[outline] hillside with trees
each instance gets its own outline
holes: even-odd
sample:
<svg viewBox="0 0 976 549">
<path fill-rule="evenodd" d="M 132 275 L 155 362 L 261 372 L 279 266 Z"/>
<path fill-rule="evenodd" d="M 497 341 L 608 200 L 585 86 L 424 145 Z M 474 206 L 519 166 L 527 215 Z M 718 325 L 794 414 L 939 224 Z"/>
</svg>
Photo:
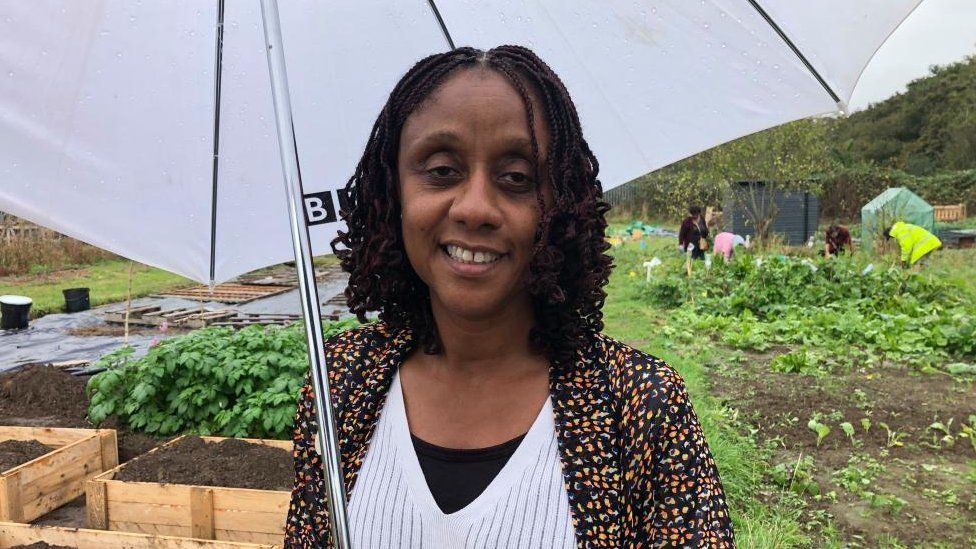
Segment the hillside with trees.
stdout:
<svg viewBox="0 0 976 549">
<path fill-rule="evenodd" d="M 777 186 L 811 190 L 821 197 L 821 217 L 824 221 L 857 219 L 861 206 L 889 186 L 906 186 L 931 202 L 941 204 L 966 203 L 970 211 L 976 211 L 976 55 L 947 66 L 933 66 L 928 76 L 909 83 L 905 92 L 844 117 L 801 120 L 754 134 L 703 152 L 628 183 L 636 199 L 629 205 L 633 213 L 644 212 L 653 217 L 679 217 L 690 202 L 720 205 L 728 195 L 731 183 L 742 180 L 773 181 Z"/>
</svg>

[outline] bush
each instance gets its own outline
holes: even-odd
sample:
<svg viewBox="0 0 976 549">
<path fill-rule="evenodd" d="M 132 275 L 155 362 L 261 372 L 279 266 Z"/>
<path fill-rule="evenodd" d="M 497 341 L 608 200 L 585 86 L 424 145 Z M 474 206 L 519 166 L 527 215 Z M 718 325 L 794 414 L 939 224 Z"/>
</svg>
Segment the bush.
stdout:
<svg viewBox="0 0 976 549">
<path fill-rule="evenodd" d="M 824 178 L 821 182 L 821 193 L 820 197 L 821 219 L 850 221 L 859 220 L 861 207 L 889 187 L 905 187 L 913 191 L 931 204 L 953 204 L 966 203 L 968 211 L 976 212 L 976 170 L 967 170 L 941 173 L 928 176 L 916 176 L 897 170 L 866 165 L 843 169 Z"/>
<path fill-rule="evenodd" d="M 297 400 L 308 365 L 304 327 L 299 322 L 286 327 L 274 326 L 252 326 L 236 331 L 228 327 L 209 327 L 166 340 L 150 348 L 145 357 L 131 360 L 132 349 L 124 347 L 105 356 L 99 361 L 107 370 L 92 377 L 87 387 L 90 398 L 89 417 L 97 425 L 112 415 L 135 429 L 162 436 L 186 432 L 238 437 L 288 438 L 297 406 Z M 325 338 L 354 326 L 355 320 L 326 323 L 324 327 Z"/>
</svg>

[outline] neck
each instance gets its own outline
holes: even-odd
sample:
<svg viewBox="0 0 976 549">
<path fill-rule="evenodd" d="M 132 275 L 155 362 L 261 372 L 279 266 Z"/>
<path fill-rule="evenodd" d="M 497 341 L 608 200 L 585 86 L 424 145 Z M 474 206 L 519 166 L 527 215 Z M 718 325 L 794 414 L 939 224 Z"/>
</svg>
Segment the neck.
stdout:
<svg viewBox="0 0 976 549">
<path fill-rule="evenodd" d="M 503 371 L 521 369 L 526 363 L 526 358 L 534 355 L 529 344 L 529 333 L 535 322 L 530 299 L 527 295 L 489 317 L 472 318 L 459 315 L 446 309 L 437 299 L 432 299 L 432 311 L 440 338 L 442 351 L 436 360 L 452 370 L 468 372 L 477 375 L 496 374 Z"/>
</svg>

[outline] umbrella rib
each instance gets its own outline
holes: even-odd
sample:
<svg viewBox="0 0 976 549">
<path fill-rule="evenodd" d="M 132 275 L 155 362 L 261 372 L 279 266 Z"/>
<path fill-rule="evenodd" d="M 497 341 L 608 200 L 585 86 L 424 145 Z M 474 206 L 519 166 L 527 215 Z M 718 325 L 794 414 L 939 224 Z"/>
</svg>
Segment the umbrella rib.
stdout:
<svg viewBox="0 0 976 549">
<path fill-rule="evenodd" d="M 757 0 L 747 0 L 788 46 L 821 85 L 835 103 L 841 106 L 844 104 L 839 97 L 825 80 L 782 29 L 760 5 Z"/>
<path fill-rule="evenodd" d="M 440 27 L 444 37 L 446 40 L 450 49 L 452 50 L 456 49 L 455 44 L 434 0 L 428 0 L 428 3 Z"/>
<path fill-rule="evenodd" d="M 211 287 L 215 281 L 216 241 L 218 186 L 219 151 L 221 100 L 222 60 L 225 0 L 218 0 L 218 7 L 215 46 L 214 126 L 212 173 L 212 198 L 209 279 Z"/>
</svg>

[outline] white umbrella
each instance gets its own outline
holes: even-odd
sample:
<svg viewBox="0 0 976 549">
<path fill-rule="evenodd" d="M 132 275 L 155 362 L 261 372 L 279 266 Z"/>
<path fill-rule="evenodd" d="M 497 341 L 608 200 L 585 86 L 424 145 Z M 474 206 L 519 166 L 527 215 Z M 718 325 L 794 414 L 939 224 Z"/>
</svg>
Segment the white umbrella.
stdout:
<svg viewBox="0 0 976 549">
<path fill-rule="evenodd" d="M 867 62 L 890 34 L 922 0 L 699 0 L 588 1 L 576 0 L 382 0 L 336 1 L 288 0 L 279 12 L 286 50 L 266 47 L 278 19 L 275 1 L 173 0 L 5 0 L 0 6 L 0 209 L 133 259 L 213 284 L 250 270 L 303 255 L 303 226 L 287 222 L 303 201 L 314 253 L 327 253 L 336 230 L 337 190 L 353 171 L 375 117 L 396 80 L 417 59 L 457 44 L 488 48 L 505 42 L 531 46 L 561 75 L 578 107 L 585 133 L 600 162 L 605 189 L 728 140 L 792 120 L 844 109 Z M 306 312 L 318 310 L 313 284 L 302 283 Z M 281 165 L 290 181 L 292 205 L 281 197 Z M 296 155 L 301 158 L 305 197 L 300 200 Z M 262 5 L 269 17 L 268 37 L 262 36 Z M 330 482 L 341 484 L 334 454 Z M 290 66 L 291 94 L 284 80 L 284 61 Z M 343 530 L 343 497 L 335 516 Z M 272 102 L 272 76 L 279 92 Z"/>
</svg>

